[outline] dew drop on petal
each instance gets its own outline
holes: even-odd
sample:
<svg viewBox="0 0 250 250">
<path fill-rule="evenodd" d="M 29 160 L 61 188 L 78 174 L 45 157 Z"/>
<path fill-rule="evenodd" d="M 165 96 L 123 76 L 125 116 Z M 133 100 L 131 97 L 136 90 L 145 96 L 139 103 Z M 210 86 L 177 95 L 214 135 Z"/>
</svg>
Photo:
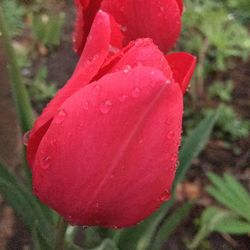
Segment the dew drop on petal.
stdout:
<svg viewBox="0 0 250 250">
<path fill-rule="evenodd" d="M 114 46 L 110 45 L 109 46 L 109 52 L 114 53 L 114 54 L 118 52 L 119 50 L 120 49 Z"/>
<path fill-rule="evenodd" d="M 127 73 L 131 70 L 131 66 L 130 65 L 126 65 L 123 69 L 124 74 L 125 73 Z"/>
<path fill-rule="evenodd" d="M 160 197 L 160 200 L 163 201 L 165 201 L 169 199 L 170 197 L 170 192 L 167 190 L 166 189 Z"/>
<path fill-rule="evenodd" d="M 173 131 L 169 131 L 167 135 L 167 138 L 170 140 L 174 138 L 175 134 Z"/>
<path fill-rule="evenodd" d="M 22 141 L 23 145 L 27 146 L 28 144 L 29 139 L 30 135 L 30 131 L 27 131 L 23 136 Z"/>
<path fill-rule="evenodd" d="M 89 110 L 89 104 L 86 100 L 86 102 L 84 102 L 83 106 L 84 110 Z"/>
<path fill-rule="evenodd" d="M 106 100 L 100 104 L 100 109 L 101 113 L 106 114 L 110 112 L 112 106 L 112 102 L 110 100 Z"/>
<path fill-rule="evenodd" d="M 126 98 L 127 100 L 129 96 L 127 95 L 121 95 L 119 98 L 120 101 L 122 102 L 126 101 Z"/>
<path fill-rule="evenodd" d="M 139 144 L 141 144 L 145 141 L 142 139 L 140 141 L 139 139 Z"/>
<path fill-rule="evenodd" d="M 164 82 L 167 84 L 171 84 L 171 80 L 169 79 Z"/>
<path fill-rule="evenodd" d="M 99 85 L 95 85 L 93 88 L 94 92 L 97 94 L 99 94 L 101 91 L 101 86 Z"/>
<path fill-rule="evenodd" d="M 140 96 L 140 89 L 137 87 L 133 89 L 131 95 L 132 93 L 132 97 L 137 98 Z"/>
<path fill-rule="evenodd" d="M 126 26 L 122 26 L 122 24 L 120 28 L 122 32 L 126 32 L 127 31 L 127 27 Z"/>
<path fill-rule="evenodd" d="M 51 164 L 51 159 L 53 159 L 49 156 L 47 156 L 43 158 L 41 164 L 41 168 L 45 170 L 49 168 Z"/>
<path fill-rule="evenodd" d="M 55 119 L 54 119 L 56 124 L 62 124 L 65 119 L 67 116 L 67 114 L 65 110 L 62 109 L 60 110 L 59 111 L 55 117 Z"/>
<path fill-rule="evenodd" d="M 170 159 L 171 162 L 175 163 L 178 159 L 178 154 L 177 153 L 173 153 Z"/>
</svg>

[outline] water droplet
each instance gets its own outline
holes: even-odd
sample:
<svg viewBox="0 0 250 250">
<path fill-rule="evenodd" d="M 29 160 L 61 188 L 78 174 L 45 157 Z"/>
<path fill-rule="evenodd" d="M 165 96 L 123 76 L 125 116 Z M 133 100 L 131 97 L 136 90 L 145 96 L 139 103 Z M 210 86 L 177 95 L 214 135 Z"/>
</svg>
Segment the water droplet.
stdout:
<svg viewBox="0 0 250 250">
<path fill-rule="evenodd" d="M 85 110 L 89 110 L 89 104 L 86 100 L 86 102 L 84 102 L 83 107 Z"/>
<path fill-rule="evenodd" d="M 169 131 L 167 135 L 167 137 L 169 140 L 174 138 L 175 134 L 173 131 Z"/>
<path fill-rule="evenodd" d="M 100 109 L 101 113 L 106 114 L 110 112 L 112 106 L 112 102 L 109 100 L 104 101 L 102 104 L 101 102 Z"/>
<path fill-rule="evenodd" d="M 67 114 L 65 110 L 61 109 L 61 111 L 60 109 L 55 118 L 55 120 L 54 118 L 56 124 L 62 124 L 65 119 L 67 116 Z"/>
<path fill-rule="evenodd" d="M 139 139 L 139 144 L 141 144 L 145 141 L 142 139 L 140 141 Z"/>
<path fill-rule="evenodd" d="M 99 85 L 95 85 L 93 88 L 94 92 L 97 94 L 99 94 L 101 91 L 101 86 Z"/>
<path fill-rule="evenodd" d="M 171 84 L 172 81 L 169 79 L 164 82 L 167 84 Z"/>
<path fill-rule="evenodd" d="M 125 10 L 125 6 L 121 6 L 120 9 L 121 12 L 124 12 Z"/>
<path fill-rule="evenodd" d="M 110 45 L 109 46 L 109 52 L 114 53 L 114 54 L 118 52 L 119 50 L 120 49 L 114 46 Z"/>
<path fill-rule="evenodd" d="M 126 65 L 123 69 L 124 74 L 125 73 L 127 73 L 131 70 L 131 66 L 130 65 Z"/>
<path fill-rule="evenodd" d="M 127 31 L 127 27 L 126 26 L 122 26 L 122 24 L 120 28 L 122 32 L 126 32 Z"/>
<path fill-rule="evenodd" d="M 121 95 L 119 98 L 120 101 L 123 102 L 127 99 L 128 99 L 129 96 L 127 95 Z"/>
<path fill-rule="evenodd" d="M 102 19 L 100 18 L 98 18 L 97 23 L 98 25 L 102 24 Z"/>
<path fill-rule="evenodd" d="M 133 89 L 132 92 L 132 97 L 137 98 L 140 96 L 140 89 L 137 87 Z"/>
<path fill-rule="evenodd" d="M 30 131 L 27 131 L 23 136 L 22 140 L 23 144 L 23 145 L 27 146 L 28 144 L 29 139 L 30 135 Z"/>
<path fill-rule="evenodd" d="M 99 58 L 99 55 L 97 54 L 95 55 L 94 55 L 92 60 L 95 61 Z"/>
<path fill-rule="evenodd" d="M 48 156 L 44 158 L 43 157 L 41 164 L 42 162 L 41 167 L 41 168 L 45 170 L 49 168 L 51 164 L 51 159 L 53 159 L 49 156 Z"/>
<path fill-rule="evenodd" d="M 164 12 L 165 10 L 163 6 L 161 6 L 160 9 L 161 12 Z"/>
<path fill-rule="evenodd" d="M 88 41 L 92 41 L 93 37 L 94 36 L 90 35 L 88 37 Z"/>
<path fill-rule="evenodd" d="M 178 154 L 177 153 L 173 153 L 170 159 L 171 161 L 171 162 L 175 163 L 178 159 Z"/>
<path fill-rule="evenodd" d="M 177 160 L 175 168 L 177 168 L 179 166 L 180 162 L 181 161 Z"/>
<path fill-rule="evenodd" d="M 160 199 L 161 201 L 165 201 L 169 199 L 170 197 L 170 192 L 167 190 L 166 189 L 163 193 L 162 195 L 161 193 Z"/>
</svg>

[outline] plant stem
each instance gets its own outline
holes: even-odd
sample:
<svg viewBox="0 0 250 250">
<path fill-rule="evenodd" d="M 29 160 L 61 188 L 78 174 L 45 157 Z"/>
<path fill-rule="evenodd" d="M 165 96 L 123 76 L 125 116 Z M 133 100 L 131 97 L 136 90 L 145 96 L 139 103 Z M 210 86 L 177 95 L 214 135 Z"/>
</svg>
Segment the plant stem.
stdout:
<svg viewBox="0 0 250 250">
<path fill-rule="evenodd" d="M 56 228 L 56 232 L 55 245 L 54 250 L 63 250 L 64 246 L 64 241 L 65 235 L 67 228 L 68 224 L 61 216 L 58 220 L 58 222 Z"/>
<path fill-rule="evenodd" d="M 22 76 L 21 78 L 20 70 L 17 63 L 16 56 L 14 50 L 12 46 L 10 37 L 5 20 L 4 13 L 2 7 L 0 7 L 0 41 L 3 42 L 4 47 L 8 63 L 7 67 L 11 81 L 11 86 L 15 104 L 17 112 L 19 117 L 21 127 L 23 133 L 29 130 L 33 125 L 33 112 L 32 108 L 26 88 L 22 81 Z"/>
</svg>

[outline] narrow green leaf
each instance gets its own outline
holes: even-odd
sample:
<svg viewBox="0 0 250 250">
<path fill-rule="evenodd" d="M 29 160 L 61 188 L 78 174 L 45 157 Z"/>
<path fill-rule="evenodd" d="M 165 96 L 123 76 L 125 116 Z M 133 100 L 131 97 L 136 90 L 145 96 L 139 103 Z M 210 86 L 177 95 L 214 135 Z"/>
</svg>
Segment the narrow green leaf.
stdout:
<svg viewBox="0 0 250 250">
<path fill-rule="evenodd" d="M 240 215 L 244 218 L 248 220 L 250 220 L 250 217 L 249 212 L 246 207 L 239 205 L 237 198 L 237 196 L 234 201 L 233 203 L 232 201 L 227 199 L 224 195 L 224 194 L 220 192 L 221 191 L 213 187 L 208 187 L 207 190 L 210 195 L 219 202 L 228 208 L 232 210 L 239 215 Z"/>
<path fill-rule="evenodd" d="M 216 191 L 212 192 L 217 194 L 217 195 L 221 196 L 223 200 L 227 201 L 228 204 L 231 204 L 231 206 L 238 206 L 239 204 L 236 205 L 236 201 L 238 200 L 237 196 L 234 195 L 234 193 L 229 191 L 230 189 L 227 184 L 222 178 L 215 174 L 210 172 L 207 175 L 209 179 L 212 183 L 215 186 L 212 188 L 216 189 Z"/>
<path fill-rule="evenodd" d="M 208 141 L 211 134 L 213 128 L 218 118 L 220 113 L 220 109 L 219 108 L 212 114 L 210 114 L 205 117 L 192 132 L 185 141 L 184 144 L 181 149 L 179 156 L 180 164 L 177 170 L 177 171 L 174 183 L 173 188 L 184 179 L 184 177 L 189 167 L 191 166 L 192 162 L 199 154 L 204 148 Z"/>
<path fill-rule="evenodd" d="M 148 225 L 146 230 L 142 235 L 138 241 L 136 248 L 136 250 L 144 250 L 149 249 L 153 239 L 155 239 L 154 238 L 161 223 L 164 219 L 168 213 L 170 208 L 173 206 L 174 202 L 174 198 L 171 198 L 168 202 L 164 203 L 154 216 L 155 217 L 151 217 L 152 220 L 148 222 Z"/>
<path fill-rule="evenodd" d="M 107 239 L 103 241 L 103 243 L 99 246 L 93 249 L 90 250 L 118 250 L 118 249 L 114 241 L 110 239 Z"/>
<path fill-rule="evenodd" d="M 169 209 L 173 204 L 173 200 L 171 198 L 171 200 L 163 204 L 158 210 L 145 220 L 139 224 L 130 228 L 125 229 L 117 231 L 113 237 L 119 249 L 120 250 L 137 250 L 141 249 L 145 250 L 147 245 L 149 245 L 151 239 L 150 237 L 154 234 L 155 230 L 158 226 L 165 215 Z"/>
<path fill-rule="evenodd" d="M 40 231 L 35 229 L 35 227 L 33 231 L 32 229 L 32 234 L 33 238 L 34 246 L 36 250 L 53 250 L 53 249 L 52 245 L 48 243 L 47 239 L 45 239 L 43 235 L 41 235 Z"/>
<path fill-rule="evenodd" d="M 242 201 L 243 204 L 244 202 L 244 207 L 245 205 L 248 209 L 248 210 L 250 214 L 250 195 L 246 190 L 241 184 L 240 182 L 236 180 L 233 176 L 226 173 L 225 175 L 224 173 L 224 179 L 227 184 L 227 186 L 232 192 L 232 194 Z"/>
<path fill-rule="evenodd" d="M 226 220 L 230 220 L 230 219 L 235 217 L 236 216 L 234 213 L 214 207 L 210 207 L 203 211 L 203 212 L 201 216 L 201 223 L 200 228 L 198 232 L 193 240 L 189 246 L 190 249 L 197 249 L 202 240 L 208 236 L 211 232 L 213 232 L 218 224 Z"/>
<path fill-rule="evenodd" d="M 0 5 L 0 28 L 1 36 L 6 53 L 8 61 L 8 69 L 11 82 L 12 91 L 15 103 L 16 108 L 19 118 L 21 127 L 23 132 L 27 131 L 32 127 L 33 123 L 33 112 L 32 108 L 26 88 L 23 83 L 22 80 L 19 67 L 18 67 L 15 53 L 13 48 L 11 44 L 11 41 L 5 21 L 4 12 Z"/>
<path fill-rule="evenodd" d="M 249 234 L 250 232 L 250 223 L 245 222 L 235 218 L 231 218 L 222 221 L 215 226 L 214 231 L 221 232 L 219 233 L 237 234 Z"/>
<path fill-rule="evenodd" d="M 25 188 L 25 186 L 18 182 L 15 176 L 8 171 L 6 167 L 4 167 L 0 162 L 0 191 L 16 212 L 23 220 L 26 225 L 32 230 L 32 229 L 36 228 L 45 239 L 52 242 L 53 235 L 51 233 L 52 229 L 52 225 L 48 218 L 44 212 L 46 208 Z"/>
<path fill-rule="evenodd" d="M 175 211 L 169 216 L 165 219 L 163 224 L 158 231 L 156 236 L 153 242 L 151 249 L 157 250 L 161 250 L 163 245 L 167 240 L 172 233 L 173 233 L 183 220 L 184 219 L 187 217 L 191 210 L 193 206 L 193 204 L 191 203 L 186 203 Z"/>
</svg>

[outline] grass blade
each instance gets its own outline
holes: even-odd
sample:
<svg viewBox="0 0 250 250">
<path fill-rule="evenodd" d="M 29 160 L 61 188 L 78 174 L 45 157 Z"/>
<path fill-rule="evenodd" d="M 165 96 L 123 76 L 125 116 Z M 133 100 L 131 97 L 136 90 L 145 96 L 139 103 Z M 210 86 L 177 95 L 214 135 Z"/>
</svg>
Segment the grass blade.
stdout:
<svg viewBox="0 0 250 250">
<path fill-rule="evenodd" d="M 213 128 L 219 116 L 220 111 L 219 107 L 213 114 L 210 114 L 205 117 L 192 132 L 187 138 L 184 143 L 180 152 L 179 156 L 180 164 L 177 170 L 177 171 L 173 187 L 174 190 L 176 186 L 176 185 L 182 181 L 189 167 L 191 166 L 193 159 L 195 159 L 204 148 L 208 141 L 210 137 Z"/>
</svg>

